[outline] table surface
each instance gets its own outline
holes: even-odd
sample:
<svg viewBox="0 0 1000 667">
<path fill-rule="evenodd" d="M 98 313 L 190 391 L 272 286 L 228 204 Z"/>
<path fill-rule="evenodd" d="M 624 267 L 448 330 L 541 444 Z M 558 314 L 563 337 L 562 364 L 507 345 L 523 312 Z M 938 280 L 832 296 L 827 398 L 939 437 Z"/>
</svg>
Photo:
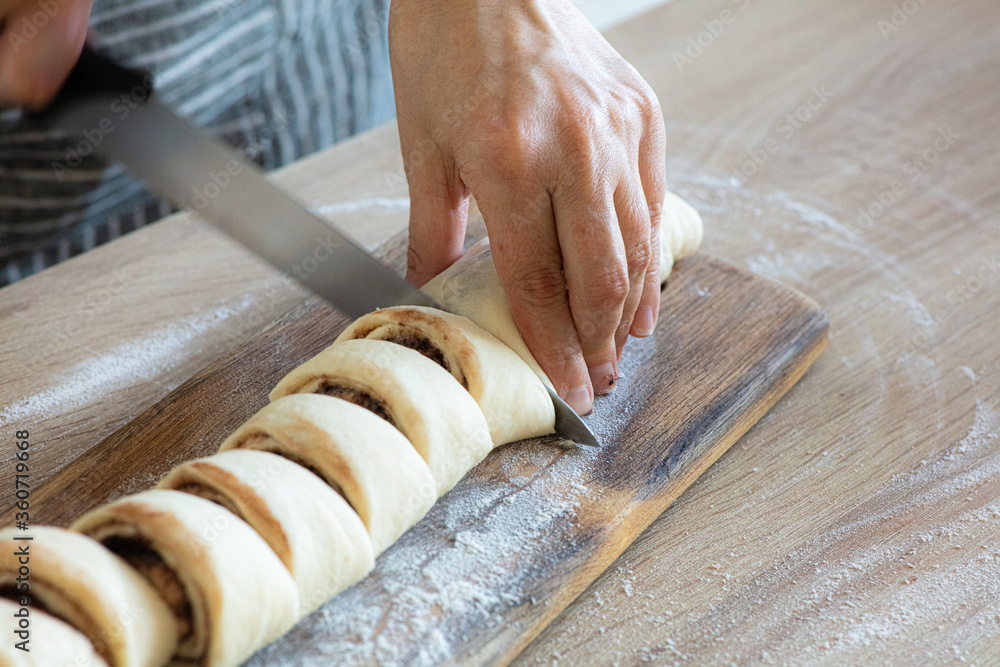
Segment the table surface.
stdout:
<svg viewBox="0 0 1000 667">
<path fill-rule="evenodd" d="M 707 224 L 704 250 L 796 287 L 824 305 L 830 318 L 830 348 L 796 388 L 666 512 L 518 658 L 518 662 L 580 665 L 635 662 L 897 664 L 907 660 L 992 664 L 1000 651 L 1000 185 L 1000 28 L 994 3 L 840 2 L 833 0 L 679 0 L 610 31 L 607 36 L 652 84 L 666 111 L 671 186 L 700 210 Z M 0 437 L 10 443 L 15 429 L 30 429 L 35 485 L 305 297 L 303 291 L 203 223 L 180 214 L 0 291 Z M 386 126 L 297 163 L 275 175 L 275 180 L 373 247 L 406 224 L 406 189 L 394 126 Z M 11 477 L 11 448 L 4 447 L 3 474 Z M 9 506 L 14 484 L 0 490 Z"/>
</svg>

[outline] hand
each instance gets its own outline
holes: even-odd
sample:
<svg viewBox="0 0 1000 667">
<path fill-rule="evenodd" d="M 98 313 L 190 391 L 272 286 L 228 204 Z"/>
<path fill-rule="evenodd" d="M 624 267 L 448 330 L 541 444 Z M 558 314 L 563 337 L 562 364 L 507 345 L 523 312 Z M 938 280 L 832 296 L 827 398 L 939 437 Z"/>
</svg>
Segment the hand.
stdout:
<svg viewBox="0 0 1000 667">
<path fill-rule="evenodd" d="M 84 44 L 93 0 L 0 0 L 0 107 L 25 107 L 35 110 L 41 110 L 54 98 L 78 59 Z"/>
<path fill-rule="evenodd" d="M 408 280 L 420 286 L 461 256 L 470 193 L 475 196 L 489 233 L 495 266 L 524 340 L 559 392 L 580 414 L 591 411 L 594 392 L 610 391 L 617 379 L 617 364 L 628 335 L 647 336 L 654 330 L 659 301 L 659 220 L 665 185 L 664 127 L 658 101 L 647 84 L 567 0 L 485 0 L 458 2 L 435 0 L 393 0 L 390 13 L 390 48 L 400 136 L 411 201 Z"/>
</svg>

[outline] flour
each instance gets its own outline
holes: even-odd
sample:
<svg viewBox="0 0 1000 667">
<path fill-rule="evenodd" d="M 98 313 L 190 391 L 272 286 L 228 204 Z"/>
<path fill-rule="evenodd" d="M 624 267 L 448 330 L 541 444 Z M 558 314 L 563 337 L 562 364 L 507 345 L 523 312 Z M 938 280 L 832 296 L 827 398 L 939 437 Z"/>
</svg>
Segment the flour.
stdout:
<svg viewBox="0 0 1000 667">
<path fill-rule="evenodd" d="M 98 352 L 57 377 L 47 386 L 13 403 L 0 407 L 0 429 L 32 427 L 40 423 L 59 423 L 68 421 L 76 410 L 88 409 L 98 400 L 136 384 L 136 378 L 147 378 L 153 382 L 195 351 L 194 347 L 200 337 L 218 327 L 223 321 L 240 314 L 251 306 L 252 296 L 246 295 L 234 306 L 223 306 L 206 313 L 198 313 L 134 339 L 128 340 Z M 44 439 L 33 446 L 36 453 L 45 450 Z M 11 460 L 12 450 L 7 450 L 4 462 Z M 70 452 L 63 455 L 71 458 L 75 454 Z"/>
<path fill-rule="evenodd" d="M 372 197 L 368 198 L 323 204 L 314 202 L 310 207 L 311 211 L 317 215 L 330 216 L 338 214 L 361 211 L 376 208 L 399 210 L 410 210 L 410 201 L 408 197 L 391 198 L 387 197 Z"/>
</svg>

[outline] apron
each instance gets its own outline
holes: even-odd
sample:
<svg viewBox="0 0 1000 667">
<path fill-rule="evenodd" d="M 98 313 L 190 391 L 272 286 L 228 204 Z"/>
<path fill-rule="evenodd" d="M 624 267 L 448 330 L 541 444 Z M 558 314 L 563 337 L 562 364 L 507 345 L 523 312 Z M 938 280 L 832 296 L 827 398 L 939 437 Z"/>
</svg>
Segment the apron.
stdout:
<svg viewBox="0 0 1000 667">
<path fill-rule="evenodd" d="M 389 0 L 96 0 L 90 20 L 90 44 L 121 64 L 150 70 L 159 101 L 231 144 L 266 170 L 271 170 L 395 117 L 386 35 Z M 76 151 L 81 139 L 33 125 L 17 111 L 0 113 L 0 287 L 165 216 L 173 210 L 119 166 Z"/>
</svg>

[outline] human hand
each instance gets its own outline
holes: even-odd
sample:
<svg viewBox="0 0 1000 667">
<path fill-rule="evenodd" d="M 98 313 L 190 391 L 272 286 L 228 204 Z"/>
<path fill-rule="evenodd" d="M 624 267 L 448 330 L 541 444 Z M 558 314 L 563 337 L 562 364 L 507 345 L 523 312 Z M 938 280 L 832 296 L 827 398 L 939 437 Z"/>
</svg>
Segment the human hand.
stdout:
<svg viewBox="0 0 1000 667">
<path fill-rule="evenodd" d="M 659 221 L 665 186 L 664 128 L 658 101 L 648 85 L 567 0 L 483 0 L 468 2 L 393 0 L 390 13 L 390 47 L 400 136 L 411 201 L 408 280 L 420 286 L 461 256 L 470 193 L 475 196 L 487 226 L 496 269 L 523 339 L 562 397 L 581 414 L 591 411 L 594 393 L 610 390 L 617 378 L 617 364 L 628 335 L 647 336 L 653 332 L 659 301 Z"/>
<path fill-rule="evenodd" d="M 24 107 L 34 110 L 41 110 L 54 98 L 78 59 L 84 44 L 93 0 L 0 0 L 0 108 L 13 107 Z"/>
</svg>

